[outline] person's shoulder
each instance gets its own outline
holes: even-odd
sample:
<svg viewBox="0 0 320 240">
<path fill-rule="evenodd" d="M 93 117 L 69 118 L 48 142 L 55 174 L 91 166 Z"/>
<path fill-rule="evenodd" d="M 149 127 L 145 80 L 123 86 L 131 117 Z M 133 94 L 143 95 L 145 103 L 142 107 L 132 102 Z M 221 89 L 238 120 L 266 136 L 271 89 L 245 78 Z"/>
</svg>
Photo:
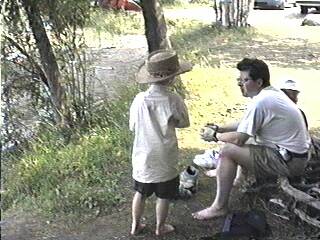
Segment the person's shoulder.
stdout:
<svg viewBox="0 0 320 240">
<path fill-rule="evenodd" d="M 168 94 L 171 98 L 176 99 L 182 99 L 182 98 L 179 94 L 175 92 L 169 91 Z"/>
<path fill-rule="evenodd" d="M 144 97 L 145 93 L 146 92 L 140 92 L 136 94 L 134 98 L 135 99 L 139 99 Z"/>
<path fill-rule="evenodd" d="M 142 101 L 143 101 L 145 93 L 146 92 L 140 92 L 136 94 L 132 102 L 132 104 L 136 105 L 138 103 Z"/>
</svg>

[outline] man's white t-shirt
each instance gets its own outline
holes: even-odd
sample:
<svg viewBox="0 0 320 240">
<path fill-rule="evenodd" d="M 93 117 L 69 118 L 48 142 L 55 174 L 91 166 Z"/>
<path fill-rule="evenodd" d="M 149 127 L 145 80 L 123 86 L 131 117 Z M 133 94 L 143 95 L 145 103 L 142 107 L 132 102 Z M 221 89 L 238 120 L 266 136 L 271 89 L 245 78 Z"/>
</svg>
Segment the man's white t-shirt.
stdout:
<svg viewBox="0 0 320 240">
<path fill-rule="evenodd" d="M 181 128 L 190 126 L 187 108 L 182 98 L 176 94 L 171 92 L 164 86 L 154 84 L 145 92 L 139 93 L 135 98 L 130 109 L 130 130 L 135 132 L 132 154 L 133 178 L 137 181 L 144 183 L 156 183 L 168 181 L 178 176 L 178 173 L 176 168 L 178 159 L 178 145 L 175 128 Z"/>
<path fill-rule="evenodd" d="M 237 129 L 237 132 L 245 133 L 255 138 L 256 143 L 259 145 L 265 145 L 274 148 L 284 148 L 295 153 L 306 153 L 309 149 L 311 142 L 309 134 L 304 122 L 303 116 L 297 106 L 281 91 L 269 86 L 260 91 L 260 93 L 253 98 L 251 103 L 249 104 L 244 116 Z"/>
</svg>

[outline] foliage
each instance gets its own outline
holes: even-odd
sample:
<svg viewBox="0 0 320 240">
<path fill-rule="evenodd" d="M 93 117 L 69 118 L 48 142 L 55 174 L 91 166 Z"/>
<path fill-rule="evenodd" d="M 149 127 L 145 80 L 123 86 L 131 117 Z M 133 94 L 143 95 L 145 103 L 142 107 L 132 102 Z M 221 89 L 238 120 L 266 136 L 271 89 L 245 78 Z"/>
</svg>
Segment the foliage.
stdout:
<svg viewBox="0 0 320 240">
<path fill-rule="evenodd" d="M 117 36 L 121 35 L 140 34 L 144 34 L 144 25 L 142 15 L 141 13 L 132 12 L 128 12 L 113 10 L 109 10 L 107 11 L 101 8 L 97 8 L 92 10 L 90 20 L 87 24 L 84 30 L 84 34 L 86 41 L 87 46 L 91 47 L 104 46 L 108 46 Z"/>
<path fill-rule="evenodd" d="M 123 34 L 123 35 L 130 34 L 136 34 L 143 33 L 144 29 L 143 28 L 143 21 L 141 13 L 131 12 L 127 12 L 115 10 L 111 10 L 105 11 L 107 10 L 101 9 L 96 9 L 92 10 L 91 14 L 91 18 L 90 22 L 86 26 L 86 28 L 93 28 L 99 31 L 99 30 L 106 33 L 114 35 L 118 35 Z"/>
<path fill-rule="evenodd" d="M 48 213 L 65 213 L 69 214 L 80 213 L 96 213 L 109 208 L 123 200 L 122 193 L 119 189 L 119 182 L 123 174 L 127 173 L 132 139 L 128 129 L 128 115 L 129 103 L 136 91 L 136 88 L 123 92 L 121 99 L 111 103 L 107 102 L 96 107 L 95 117 L 97 117 L 95 124 L 90 132 L 86 134 L 80 133 L 66 144 L 58 131 L 43 130 L 32 144 L 32 148 L 23 155 L 19 161 L 15 161 L 10 171 L 5 171 L 5 190 L 3 196 L 3 208 L 9 208 L 13 204 L 30 203 Z"/>
<path fill-rule="evenodd" d="M 89 91 L 87 72 L 89 63 L 86 59 L 85 46 L 82 31 L 84 25 L 88 18 L 88 1 L 83 0 L 79 1 L 38 1 L 34 0 L 26 1 L 6 1 L 2 8 L 5 28 L 3 29 L 1 51 L 3 55 L 3 62 L 1 69 L 4 84 L 2 98 L 4 105 L 4 112 L 5 120 L 2 143 L 6 148 L 19 144 L 34 134 L 34 123 L 43 122 L 50 124 L 57 124 L 57 119 L 54 114 L 58 112 L 66 118 L 69 126 L 82 125 L 86 124 L 86 117 L 90 108 L 91 98 Z M 40 47 L 35 37 L 41 31 L 50 40 L 44 44 L 54 51 L 50 57 L 42 56 Z M 25 10 L 31 7 L 36 7 L 40 12 L 39 18 L 35 17 L 38 25 L 31 24 L 32 21 Z M 48 69 L 52 68 L 56 65 L 58 69 L 55 83 Z M 63 109 L 58 109 L 54 102 L 63 102 Z"/>
<path fill-rule="evenodd" d="M 210 0 L 160 0 L 160 3 L 165 7 L 186 7 L 190 5 L 196 5 L 196 4 L 200 5 L 204 5 L 208 6 L 210 4 Z"/>
</svg>

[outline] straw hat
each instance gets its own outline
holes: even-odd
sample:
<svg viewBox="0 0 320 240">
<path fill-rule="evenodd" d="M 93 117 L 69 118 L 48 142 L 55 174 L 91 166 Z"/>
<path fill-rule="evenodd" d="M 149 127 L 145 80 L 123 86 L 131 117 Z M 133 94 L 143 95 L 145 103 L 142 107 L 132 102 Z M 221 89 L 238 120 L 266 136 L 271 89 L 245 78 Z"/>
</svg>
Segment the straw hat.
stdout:
<svg viewBox="0 0 320 240">
<path fill-rule="evenodd" d="M 146 61 L 140 68 L 138 74 L 137 72 L 136 81 L 139 83 L 154 83 L 164 81 L 173 77 L 180 74 L 190 71 L 192 68 L 192 64 L 187 62 L 179 62 L 179 60 L 176 52 L 172 50 L 158 50 L 149 54 L 149 55 Z"/>
<path fill-rule="evenodd" d="M 287 80 L 286 80 L 280 83 L 279 88 L 282 89 L 292 90 L 295 91 L 300 92 L 300 91 L 297 85 L 296 81 L 289 79 Z"/>
</svg>

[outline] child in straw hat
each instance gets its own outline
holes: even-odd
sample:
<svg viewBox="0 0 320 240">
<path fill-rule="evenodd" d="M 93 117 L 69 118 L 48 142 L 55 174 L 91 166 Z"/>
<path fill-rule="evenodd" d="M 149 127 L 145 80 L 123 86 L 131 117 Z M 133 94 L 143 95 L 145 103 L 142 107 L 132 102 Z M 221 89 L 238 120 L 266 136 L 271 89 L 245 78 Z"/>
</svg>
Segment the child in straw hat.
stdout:
<svg viewBox="0 0 320 240">
<path fill-rule="evenodd" d="M 150 84 L 149 89 L 144 92 L 139 93 L 134 99 L 130 108 L 130 130 L 135 133 L 135 137 L 133 145 L 132 159 L 134 186 L 135 193 L 132 204 L 132 225 L 131 234 L 134 235 L 142 231 L 145 226 L 141 221 L 146 199 L 154 193 L 157 197 L 156 206 L 156 224 L 155 235 L 163 235 L 174 231 L 176 229 L 171 225 L 165 223 L 168 213 L 170 200 L 177 196 L 179 184 L 179 176 L 176 167 L 178 159 L 178 146 L 175 128 L 184 128 L 190 126 L 187 108 L 182 98 L 178 95 L 169 91 L 168 86 L 173 85 L 176 76 L 191 70 L 193 66 L 189 63 L 179 62 L 177 54 L 171 50 L 159 50 L 149 54 L 145 63 L 140 69 L 135 80 L 139 83 L 146 83 Z"/>
</svg>

